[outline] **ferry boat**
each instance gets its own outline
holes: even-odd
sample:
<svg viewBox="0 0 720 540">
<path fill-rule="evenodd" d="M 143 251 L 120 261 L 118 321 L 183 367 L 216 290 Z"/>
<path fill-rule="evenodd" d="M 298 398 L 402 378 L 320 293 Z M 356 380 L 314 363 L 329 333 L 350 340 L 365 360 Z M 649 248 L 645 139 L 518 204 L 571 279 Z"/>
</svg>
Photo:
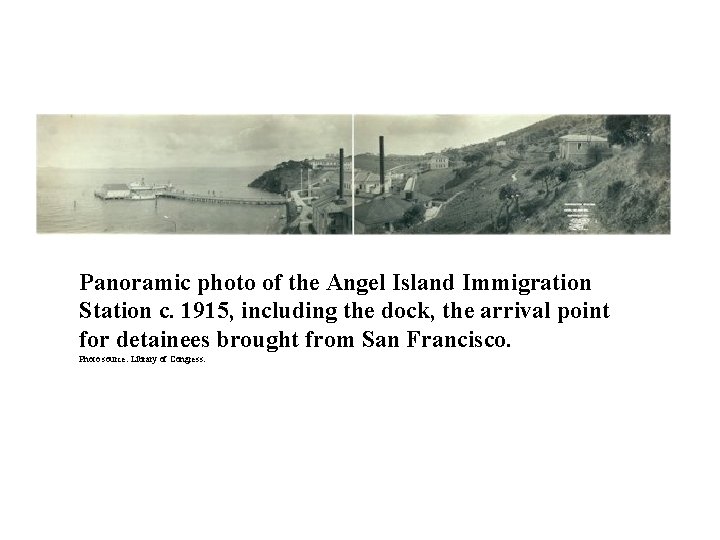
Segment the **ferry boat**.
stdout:
<svg viewBox="0 0 720 540">
<path fill-rule="evenodd" d="M 104 184 L 100 189 L 95 191 L 95 196 L 104 200 L 114 199 L 117 200 L 150 200 L 155 199 L 158 195 L 172 192 L 175 189 L 172 183 L 147 185 L 146 186 L 144 178 L 139 182 L 132 182 L 128 184 Z"/>
<path fill-rule="evenodd" d="M 131 200 L 151 200 L 156 199 L 157 195 L 154 193 L 132 193 L 130 197 Z"/>
</svg>

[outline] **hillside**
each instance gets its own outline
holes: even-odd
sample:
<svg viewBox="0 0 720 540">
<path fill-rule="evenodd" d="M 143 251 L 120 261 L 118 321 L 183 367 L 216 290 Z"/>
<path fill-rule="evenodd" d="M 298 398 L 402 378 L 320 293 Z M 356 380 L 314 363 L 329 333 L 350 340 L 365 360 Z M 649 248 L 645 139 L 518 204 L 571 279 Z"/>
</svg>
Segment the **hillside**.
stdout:
<svg viewBox="0 0 720 540">
<path fill-rule="evenodd" d="M 294 161 L 290 160 L 279 164 L 273 169 L 267 171 L 248 185 L 251 187 L 258 188 L 274 193 L 283 194 L 288 190 L 295 190 L 300 188 L 300 172 L 302 169 L 303 181 L 304 187 L 309 173 L 311 181 L 314 185 L 318 183 L 338 182 L 338 170 L 320 171 L 312 171 L 306 161 Z"/>
<path fill-rule="evenodd" d="M 570 132 L 603 136 L 608 135 L 603 127 L 604 117 L 561 116 L 550 118 L 497 139 L 506 141 L 506 147 L 497 147 L 493 141 L 456 149 L 466 161 L 466 166 L 454 172 L 454 176 L 442 186 L 433 183 L 433 197 L 447 200 L 437 218 L 414 227 L 407 232 L 420 233 L 566 233 L 574 230 L 570 225 L 567 203 L 586 203 L 588 220 L 582 228 L 589 233 L 668 233 L 670 229 L 670 134 L 669 117 L 653 117 L 651 142 L 615 148 L 590 166 L 573 168 L 569 163 L 555 160 L 559 137 Z M 554 171 L 546 184 L 540 176 L 544 168 Z"/>
<path fill-rule="evenodd" d="M 251 187 L 258 188 L 274 193 L 282 194 L 289 189 L 298 189 L 300 182 L 300 170 L 304 176 L 308 167 L 307 162 L 295 161 L 291 160 L 278 164 L 275 168 L 265 172 L 248 185 Z"/>
<path fill-rule="evenodd" d="M 388 171 L 395 167 L 403 165 L 417 165 L 425 159 L 424 156 L 416 155 L 402 155 L 390 154 L 385 156 L 385 170 Z M 354 156 L 354 164 L 355 168 L 360 169 L 379 174 L 379 155 L 375 154 L 366 153 L 360 154 Z"/>
</svg>

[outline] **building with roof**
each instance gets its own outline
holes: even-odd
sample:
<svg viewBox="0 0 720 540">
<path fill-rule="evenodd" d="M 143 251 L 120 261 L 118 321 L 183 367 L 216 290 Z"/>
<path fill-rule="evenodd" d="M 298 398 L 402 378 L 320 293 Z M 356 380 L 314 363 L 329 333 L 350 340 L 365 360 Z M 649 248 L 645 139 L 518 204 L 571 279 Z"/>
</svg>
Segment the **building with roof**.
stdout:
<svg viewBox="0 0 720 540">
<path fill-rule="evenodd" d="M 594 153 L 590 149 L 598 148 L 605 152 L 610 152 L 610 146 L 606 137 L 602 137 L 584 134 L 569 134 L 559 137 L 559 159 L 571 161 L 583 164 L 587 164 L 594 159 Z"/>
<path fill-rule="evenodd" d="M 402 220 L 408 210 L 417 203 L 393 196 L 384 196 L 375 198 L 366 203 L 357 205 L 354 209 L 354 228 L 356 234 L 367 234 L 393 232 L 398 222 Z M 352 219 L 353 208 L 347 208 L 343 212 Z"/>
<path fill-rule="evenodd" d="M 429 158 L 427 162 L 428 167 L 430 170 L 437 169 L 445 169 L 449 167 L 449 157 L 442 154 L 432 154 Z"/>
<path fill-rule="evenodd" d="M 383 187 L 381 184 L 379 174 L 357 169 L 355 172 L 354 180 L 355 194 L 378 195 L 383 193 Z"/>
<path fill-rule="evenodd" d="M 313 170 L 318 170 L 338 168 L 339 162 L 338 156 L 334 154 L 326 154 L 325 158 L 313 158 L 307 161 Z"/>
<path fill-rule="evenodd" d="M 352 217 L 343 212 L 347 209 L 351 211 L 351 197 L 340 199 L 338 193 L 338 187 L 334 185 L 323 186 L 318 194 L 318 198 L 312 202 L 312 223 L 316 234 L 350 234 L 352 231 Z"/>
<path fill-rule="evenodd" d="M 123 199 L 131 197 L 131 190 L 129 185 L 125 184 L 116 184 L 105 184 L 95 193 L 97 197 L 104 199 Z"/>
<path fill-rule="evenodd" d="M 413 192 L 415 189 L 417 182 L 417 176 L 415 175 L 410 175 L 407 179 L 404 186 L 404 191 L 407 192 Z"/>
<path fill-rule="evenodd" d="M 313 157 L 307 160 L 310 166 L 314 170 L 320 170 L 337 169 L 339 166 L 340 159 L 338 154 L 329 153 L 323 158 L 317 158 Z M 352 160 L 350 156 L 343 158 L 344 164 L 344 169 L 347 173 L 352 171 Z"/>
</svg>

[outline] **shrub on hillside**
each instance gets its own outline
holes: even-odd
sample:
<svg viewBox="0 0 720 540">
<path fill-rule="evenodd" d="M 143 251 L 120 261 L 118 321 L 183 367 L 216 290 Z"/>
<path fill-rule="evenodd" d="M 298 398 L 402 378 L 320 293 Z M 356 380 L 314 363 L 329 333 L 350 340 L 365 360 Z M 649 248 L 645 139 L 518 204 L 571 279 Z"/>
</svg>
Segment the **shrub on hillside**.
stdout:
<svg viewBox="0 0 720 540">
<path fill-rule="evenodd" d="M 612 183 L 607 186 L 607 191 L 606 195 L 608 199 L 613 200 L 617 198 L 620 194 L 624 187 L 624 181 L 619 180 Z"/>
<path fill-rule="evenodd" d="M 510 208 L 513 203 L 515 204 L 515 211 L 519 211 L 519 203 L 520 191 L 510 184 L 506 184 L 500 187 L 498 195 L 501 202 L 502 200 L 502 206 L 498 218 L 504 209 L 505 213 L 505 224 L 506 230 L 509 229 L 510 221 Z"/>
<path fill-rule="evenodd" d="M 467 154 L 463 156 L 463 160 L 468 164 L 476 164 L 482 162 L 486 157 L 485 153 L 479 151 L 473 153 Z"/>
<path fill-rule="evenodd" d="M 624 146 L 629 146 L 641 142 L 647 142 L 650 140 L 651 128 L 651 121 L 649 115 L 608 115 L 605 120 L 604 125 L 608 132 L 608 141 L 611 145 L 616 144 Z"/>
<path fill-rule="evenodd" d="M 566 182 L 570 177 L 571 172 L 576 169 L 575 168 L 574 164 L 566 161 L 562 163 L 555 168 L 555 176 L 559 182 Z"/>
<path fill-rule="evenodd" d="M 478 166 L 472 166 L 459 169 L 455 170 L 455 176 L 444 185 L 444 189 L 449 189 L 457 186 L 463 183 L 468 179 L 478 170 Z"/>
<path fill-rule="evenodd" d="M 663 178 L 670 178 L 670 144 L 648 144 L 643 150 L 637 165 L 637 171 L 640 173 L 644 172 L 651 176 L 657 176 Z"/>
<path fill-rule="evenodd" d="M 608 149 L 600 145 L 594 145 L 589 148 L 588 153 L 589 160 L 588 169 L 600 163 L 608 154 Z"/>
<path fill-rule="evenodd" d="M 422 222 L 424 218 L 425 212 L 425 207 L 420 204 L 415 204 L 407 210 L 401 219 L 400 224 L 404 227 L 409 227 L 415 224 Z"/>
<path fill-rule="evenodd" d="M 544 182 L 546 195 L 549 191 L 549 181 L 555 174 L 555 168 L 549 165 L 544 165 L 536 170 L 531 179 L 534 182 Z"/>
<path fill-rule="evenodd" d="M 513 186 L 509 184 L 505 184 L 500 188 L 499 193 L 499 199 L 502 201 L 513 199 L 519 195 L 519 191 Z"/>
</svg>

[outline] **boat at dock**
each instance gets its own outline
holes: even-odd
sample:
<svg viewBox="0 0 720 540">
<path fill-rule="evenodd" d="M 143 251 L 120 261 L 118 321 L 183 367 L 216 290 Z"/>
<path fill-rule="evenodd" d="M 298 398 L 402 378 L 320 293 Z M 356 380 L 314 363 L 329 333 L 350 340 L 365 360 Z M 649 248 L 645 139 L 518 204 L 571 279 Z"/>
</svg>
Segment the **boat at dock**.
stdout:
<svg viewBox="0 0 720 540">
<path fill-rule="evenodd" d="M 206 195 L 195 193 L 187 193 L 183 190 L 178 189 L 171 183 L 147 185 L 144 180 L 140 182 L 134 182 L 127 184 L 104 184 L 101 189 L 95 191 L 95 196 L 104 200 L 154 200 L 160 198 L 166 198 L 198 203 L 229 204 L 260 205 L 284 205 L 288 202 L 286 198 L 277 196 L 255 197 L 239 197 L 216 195 L 214 190 Z"/>
<path fill-rule="evenodd" d="M 158 184 L 147 185 L 144 178 L 139 182 L 132 182 L 128 184 L 105 184 L 98 190 L 94 192 L 95 196 L 104 200 L 150 200 L 155 199 L 160 195 L 172 193 L 175 189 L 172 183 Z"/>
</svg>

